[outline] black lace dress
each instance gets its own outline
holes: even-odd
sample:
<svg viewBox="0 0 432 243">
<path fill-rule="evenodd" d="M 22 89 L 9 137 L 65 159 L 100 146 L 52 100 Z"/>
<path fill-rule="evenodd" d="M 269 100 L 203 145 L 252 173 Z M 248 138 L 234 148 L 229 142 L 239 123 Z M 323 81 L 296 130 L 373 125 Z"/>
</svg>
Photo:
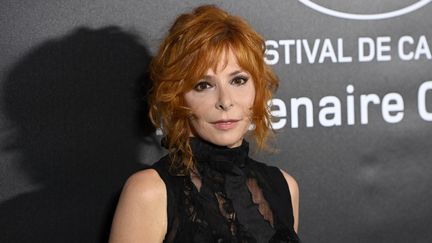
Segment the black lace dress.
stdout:
<svg viewBox="0 0 432 243">
<path fill-rule="evenodd" d="M 293 213 L 288 185 L 279 169 L 253 160 L 248 155 L 248 143 L 244 140 L 241 146 L 234 148 L 216 146 L 194 137 L 191 142 L 194 158 L 197 163 L 198 176 L 181 176 L 170 173 L 169 166 L 170 159 L 167 155 L 151 167 L 157 171 L 167 187 L 168 213 L 168 229 L 164 242 L 208 243 L 212 242 L 225 243 L 268 243 L 294 243 L 301 242 L 293 229 Z"/>
</svg>

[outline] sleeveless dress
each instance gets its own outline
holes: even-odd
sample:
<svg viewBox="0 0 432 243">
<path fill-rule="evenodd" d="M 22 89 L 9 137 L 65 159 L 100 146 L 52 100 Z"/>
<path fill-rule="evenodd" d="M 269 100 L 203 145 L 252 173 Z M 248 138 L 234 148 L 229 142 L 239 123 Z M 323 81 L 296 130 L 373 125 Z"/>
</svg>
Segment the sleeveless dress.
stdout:
<svg viewBox="0 0 432 243">
<path fill-rule="evenodd" d="M 199 177 L 200 186 L 198 187 L 193 183 L 191 177 L 179 175 L 170 169 L 170 156 L 163 157 L 151 167 L 156 170 L 166 185 L 167 196 L 168 229 L 163 242 L 172 243 L 184 242 L 191 243 L 268 243 L 296 243 L 301 242 L 293 228 L 294 221 L 289 188 L 284 177 L 278 168 L 255 161 L 248 156 L 249 145 L 244 139 L 241 146 L 233 148 L 221 147 L 207 142 L 198 138 L 191 138 L 190 143 Z"/>
</svg>

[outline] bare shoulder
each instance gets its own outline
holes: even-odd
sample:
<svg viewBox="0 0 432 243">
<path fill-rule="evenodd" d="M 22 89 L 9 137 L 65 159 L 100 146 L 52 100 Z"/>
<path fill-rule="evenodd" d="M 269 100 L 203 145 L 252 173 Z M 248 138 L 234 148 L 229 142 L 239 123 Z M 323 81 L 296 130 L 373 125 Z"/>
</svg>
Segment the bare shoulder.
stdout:
<svg viewBox="0 0 432 243">
<path fill-rule="evenodd" d="M 166 190 L 165 185 L 163 181 L 160 177 L 156 170 L 152 169 L 147 169 L 135 173 L 128 178 L 123 188 L 119 201 L 119 205 L 126 201 L 128 205 L 132 204 L 136 204 L 138 206 L 148 207 L 152 207 L 155 205 L 160 205 L 166 198 Z"/>
<path fill-rule="evenodd" d="M 152 169 L 147 169 L 135 173 L 129 177 L 124 186 L 122 193 L 133 197 L 137 200 L 144 200 L 142 201 L 151 200 L 160 200 L 162 195 L 166 194 L 166 190 L 165 185 L 163 181 L 160 177 L 156 170 Z"/>
<path fill-rule="evenodd" d="M 137 172 L 128 178 L 123 188 L 113 220 L 109 243 L 126 242 L 162 242 L 164 238 L 167 228 L 167 201 L 166 188 L 164 183 L 155 169 L 148 169 Z"/>
<path fill-rule="evenodd" d="M 299 210 L 299 187 L 297 181 L 289 174 L 285 171 L 281 169 L 280 170 L 284 177 L 288 185 L 290 193 L 292 206 L 293 210 L 294 224 L 293 226 L 295 231 L 298 232 Z"/>
</svg>

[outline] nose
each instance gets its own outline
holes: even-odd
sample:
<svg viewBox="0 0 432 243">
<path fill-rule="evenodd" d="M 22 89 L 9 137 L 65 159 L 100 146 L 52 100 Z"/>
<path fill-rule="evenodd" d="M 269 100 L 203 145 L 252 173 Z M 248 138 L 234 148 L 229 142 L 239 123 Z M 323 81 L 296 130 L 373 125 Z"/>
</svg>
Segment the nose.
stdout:
<svg viewBox="0 0 432 243">
<path fill-rule="evenodd" d="M 215 105 L 216 109 L 226 111 L 233 107 L 233 101 L 231 95 L 227 89 L 226 87 L 219 87 L 218 92 L 218 99 Z"/>
</svg>

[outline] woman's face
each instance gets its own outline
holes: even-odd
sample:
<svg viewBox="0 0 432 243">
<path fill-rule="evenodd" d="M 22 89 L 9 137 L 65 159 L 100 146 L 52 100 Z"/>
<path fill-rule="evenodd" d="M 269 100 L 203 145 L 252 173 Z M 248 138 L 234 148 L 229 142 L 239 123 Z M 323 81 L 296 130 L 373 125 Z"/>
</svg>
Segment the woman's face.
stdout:
<svg viewBox="0 0 432 243">
<path fill-rule="evenodd" d="M 188 91 L 185 95 L 185 100 L 193 115 L 190 119 L 192 134 L 212 143 L 221 146 L 235 147 L 241 145 L 243 138 L 247 131 L 250 124 L 251 110 L 254 102 L 255 92 L 254 82 L 249 73 L 239 67 L 235 55 L 230 49 L 227 55 L 222 54 L 223 59 L 220 60 L 216 70 L 209 69 L 201 80 L 197 81 L 192 90 Z"/>
</svg>

